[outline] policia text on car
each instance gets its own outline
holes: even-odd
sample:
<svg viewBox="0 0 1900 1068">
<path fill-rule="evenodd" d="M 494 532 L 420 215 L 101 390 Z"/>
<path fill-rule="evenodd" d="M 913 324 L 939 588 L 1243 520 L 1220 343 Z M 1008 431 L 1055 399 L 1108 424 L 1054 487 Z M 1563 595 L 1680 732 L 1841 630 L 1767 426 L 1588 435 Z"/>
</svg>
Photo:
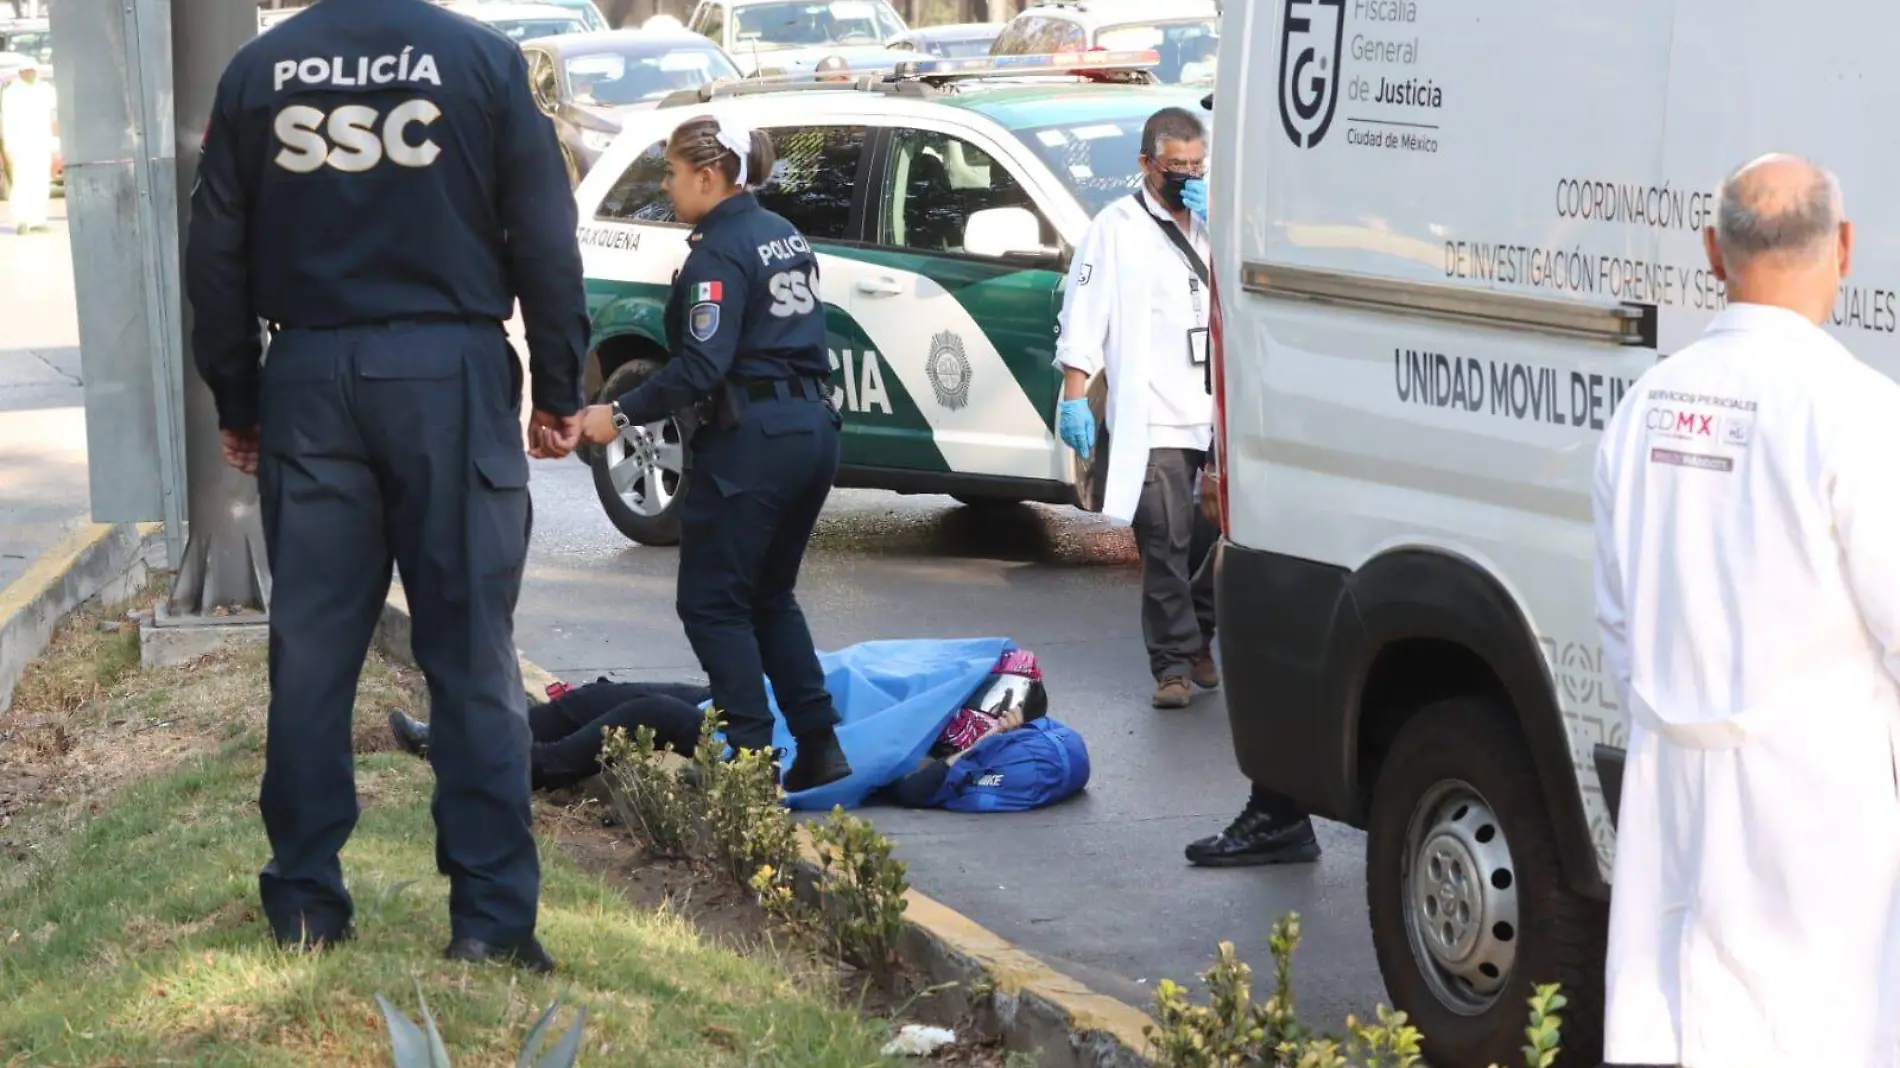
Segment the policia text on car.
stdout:
<svg viewBox="0 0 1900 1068">
<path fill-rule="evenodd" d="M 355 682 L 396 565 L 415 619 L 414 649 L 432 691 L 439 867 L 450 877 L 451 957 L 553 967 L 535 937 L 539 876 L 529 801 L 528 746 L 512 627 L 531 519 L 519 421 L 521 370 L 502 329 L 519 297 L 532 359 L 536 455 L 561 455 L 578 443 L 579 369 L 589 339 L 572 200 L 553 133 L 530 99 L 523 55 L 506 39 L 424 0 L 324 0 L 241 50 L 219 84 L 192 206 L 186 265 L 197 365 L 215 396 L 228 460 L 257 475 L 273 582 L 270 629 L 271 710 L 261 805 L 274 856 L 259 878 L 263 905 L 277 939 L 289 946 L 325 945 L 350 936 L 353 909 L 337 856 L 357 820 L 350 741 Z M 260 318 L 272 324 L 268 359 L 260 369 Z"/>
<path fill-rule="evenodd" d="M 737 749 L 763 749 L 774 745 L 773 719 L 763 680 L 768 679 L 796 746 L 783 786 L 793 794 L 845 778 L 852 772 L 835 737 L 836 714 L 794 587 L 805 550 L 838 468 L 840 416 L 827 395 L 829 361 L 817 261 L 804 237 L 783 218 L 762 208 L 747 188 L 769 177 L 775 157 L 767 135 L 708 117 L 679 125 L 668 140 L 666 187 L 679 220 L 693 225 L 688 256 L 673 285 L 664 320 L 674 357 L 649 380 L 608 405 L 589 407 L 583 421 L 586 438 L 602 446 L 622 435 L 645 436 L 644 425 L 698 407 L 697 429 L 690 438 L 694 476 L 704 484 L 684 501 L 677 593 L 679 614 L 728 725 L 728 741 Z"/>
</svg>

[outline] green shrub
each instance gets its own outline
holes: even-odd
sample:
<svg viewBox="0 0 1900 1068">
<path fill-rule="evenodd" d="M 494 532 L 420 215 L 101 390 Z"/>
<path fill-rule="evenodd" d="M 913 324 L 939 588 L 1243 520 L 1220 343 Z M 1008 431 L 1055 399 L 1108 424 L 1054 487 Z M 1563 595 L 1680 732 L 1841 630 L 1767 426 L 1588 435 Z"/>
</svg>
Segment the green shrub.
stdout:
<svg viewBox="0 0 1900 1068">
<path fill-rule="evenodd" d="M 759 869 L 770 866 L 776 872 L 789 872 L 797 855 L 796 829 L 783 802 L 771 750 L 738 750 L 730 760 L 711 763 L 710 772 L 701 781 L 705 819 L 714 861 L 739 887 L 749 886 Z"/>
<path fill-rule="evenodd" d="M 375 999 L 381 1010 L 390 1035 L 392 1057 L 395 1068 L 452 1068 L 447 1051 L 418 982 L 416 992 L 425 1027 L 418 1026 L 379 993 Z M 562 1001 L 558 996 L 530 1029 L 517 1056 L 516 1068 L 572 1068 L 578 1061 L 587 1011 L 582 1006 L 567 1031 L 555 1046 L 543 1055 L 540 1050 Z"/>
<path fill-rule="evenodd" d="M 657 749 L 654 729 L 643 725 L 630 738 L 623 728 L 613 728 L 605 735 L 601 763 L 614 788 L 622 821 L 640 838 L 652 855 L 664 859 L 683 859 L 689 856 L 697 833 L 691 793 L 680 768 L 666 759 L 672 748 Z"/>
<path fill-rule="evenodd" d="M 1207 1006 L 1195 1005 L 1182 986 L 1163 978 L 1154 996 L 1157 1023 L 1144 1029 L 1159 1068 L 1415 1068 L 1423 1063 L 1420 1051 L 1422 1036 L 1403 1014 L 1378 1005 L 1374 1023 L 1367 1024 L 1348 1016 L 1344 1038 L 1312 1034 L 1297 1018 L 1290 965 L 1300 940 L 1299 915 L 1291 912 L 1275 924 L 1268 943 L 1274 958 L 1275 992 L 1262 1004 L 1252 1002 L 1250 967 L 1237 958 L 1232 943 L 1221 942 L 1215 962 L 1200 977 L 1210 993 Z M 1531 1014 L 1524 1050 L 1526 1068 L 1552 1068 L 1559 1054 L 1561 1018 L 1556 1014 L 1567 1004 L 1556 985 L 1540 986 L 1530 1000 Z"/>
<path fill-rule="evenodd" d="M 821 893 L 842 958 L 881 977 L 894 972 L 908 901 L 907 865 L 893 857 L 893 845 L 864 820 L 847 814 L 842 807 L 834 807 L 826 823 L 811 826 L 811 837 L 819 859 Z"/>
</svg>

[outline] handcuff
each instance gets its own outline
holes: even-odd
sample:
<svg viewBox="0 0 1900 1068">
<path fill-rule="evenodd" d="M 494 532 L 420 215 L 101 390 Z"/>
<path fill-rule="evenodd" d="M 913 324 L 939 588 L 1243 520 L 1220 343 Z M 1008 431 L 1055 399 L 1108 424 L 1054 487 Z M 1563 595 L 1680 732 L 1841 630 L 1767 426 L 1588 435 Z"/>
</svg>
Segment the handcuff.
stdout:
<svg viewBox="0 0 1900 1068">
<path fill-rule="evenodd" d="M 631 427 L 631 421 L 624 413 L 617 400 L 610 403 L 610 409 L 613 427 L 618 431 L 623 431 Z"/>
</svg>

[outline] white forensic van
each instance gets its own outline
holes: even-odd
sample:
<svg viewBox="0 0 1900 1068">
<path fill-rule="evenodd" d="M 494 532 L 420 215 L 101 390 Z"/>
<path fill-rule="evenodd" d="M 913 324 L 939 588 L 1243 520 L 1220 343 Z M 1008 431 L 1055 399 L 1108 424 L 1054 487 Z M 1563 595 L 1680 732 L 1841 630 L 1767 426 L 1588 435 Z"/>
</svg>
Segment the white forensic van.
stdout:
<svg viewBox="0 0 1900 1068">
<path fill-rule="evenodd" d="M 1861 239 L 1832 321 L 1836 337 L 1874 366 L 1900 370 L 1900 203 L 1887 193 L 1898 171 L 1886 120 L 1900 109 L 1899 6 L 1863 0 L 1545 0 L 1261 0 L 1226 6 L 1213 120 L 1217 380 L 1224 474 L 1220 628 L 1233 736 L 1242 769 L 1327 817 L 1367 829 L 1367 897 L 1380 966 L 1392 998 L 1425 1032 L 1427 1057 L 1440 1068 L 1514 1063 L 1532 983 L 1564 983 L 1566 1064 L 1598 1064 L 1605 923 L 1625 722 L 1599 648 L 1592 603 L 1589 481 L 1602 428 L 1621 403 L 1645 403 L 1649 420 L 1675 420 L 1667 402 L 1630 393 L 1643 370 L 1692 341 L 1725 300 L 1699 244 L 1722 175 L 1770 149 L 1808 154 L 1838 171 Z"/>
</svg>

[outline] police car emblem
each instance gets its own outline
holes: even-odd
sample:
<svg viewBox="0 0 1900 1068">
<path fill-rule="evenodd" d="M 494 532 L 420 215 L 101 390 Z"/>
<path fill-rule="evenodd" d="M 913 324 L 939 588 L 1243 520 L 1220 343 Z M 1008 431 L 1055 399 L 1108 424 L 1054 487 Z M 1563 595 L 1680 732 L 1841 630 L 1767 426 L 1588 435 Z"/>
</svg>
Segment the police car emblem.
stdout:
<svg viewBox="0 0 1900 1068">
<path fill-rule="evenodd" d="M 717 331 L 720 319 L 720 304 L 707 301 L 693 305 L 689 313 L 689 327 L 694 338 L 702 343 L 709 340 Z"/>
<path fill-rule="evenodd" d="M 937 400 L 944 407 L 954 411 L 967 405 L 972 374 L 972 369 L 960 337 L 948 330 L 933 336 L 926 371 Z"/>
</svg>

